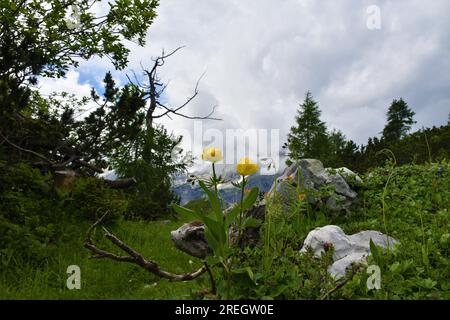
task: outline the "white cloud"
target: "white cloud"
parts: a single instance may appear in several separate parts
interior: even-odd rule
[[[450,2],[446,0],[427,1],[423,0],[336,1],[268,0],[229,1],[209,0],[162,1],[158,10],[158,17],[150,29],[147,46],[141,49],[132,43],[129,68],[140,71],[140,63],[148,67],[151,63],[150,58],[159,54],[163,47],[168,51],[182,45],[187,47],[168,59],[161,71],[162,80],[171,81],[166,94],[172,105],[182,104],[192,91],[199,76],[207,71],[200,85],[200,96],[185,111],[191,115],[204,115],[214,105],[218,104],[216,116],[223,118],[221,122],[205,121],[204,128],[279,128],[283,139],[294,121],[295,113],[307,90],[311,90],[315,98],[319,101],[323,117],[329,127],[343,130],[346,135],[359,143],[365,143],[369,136],[377,135],[383,128],[386,110],[393,99],[403,97],[416,112],[417,127],[443,124],[447,121],[450,105],[450,41],[448,13],[450,9]],[[97,81],[113,66],[106,60],[95,59],[82,64],[79,71]],[[381,6],[382,30],[369,30],[366,26],[366,8],[373,4]],[[193,129],[192,121],[181,118],[161,121],[171,130],[178,128]],[[72,83],[77,79],[72,72],[71,86],[80,92],[85,90],[85,84]]]
[[[78,71],[70,70],[67,73],[65,78],[41,78],[39,82],[40,93],[44,95],[49,95],[55,92],[65,92],[76,95],[79,99],[85,96],[90,96],[91,85],[87,81],[80,83],[80,74]]]

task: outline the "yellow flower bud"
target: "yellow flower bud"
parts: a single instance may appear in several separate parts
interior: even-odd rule
[[[258,170],[258,164],[252,162],[249,158],[246,157],[241,159],[240,160],[237,165],[237,171],[240,175],[245,176],[251,175],[257,172]]]
[[[222,160],[223,158],[221,150],[218,148],[211,147],[207,147],[203,149],[202,157],[201,155],[202,160],[207,161],[214,163],[215,163]]]

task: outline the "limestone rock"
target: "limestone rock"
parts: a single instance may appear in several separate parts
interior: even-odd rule
[[[336,171],[346,180],[346,181],[348,184],[350,179],[354,179],[356,182],[357,183],[362,184],[363,182],[362,178],[357,174],[351,170],[345,167],[341,167],[336,169],[331,169]],[[331,170],[330,169],[326,169],[329,170]]]
[[[301,252],[305,252],[309,249],[313,251],[316,257],[320,257],[325,250],[324,247],[331,244],[334,249],[333,259],[334,263],[328,268],[328,272],[336,278],[345,277],[346,270],[354,263],[365,263],[367,258],[370,254],[370,238],[378,246],[385,248],[392,247],[399,242],[391,237],[387,236],[380,232],[371,230],[367,231],[362,231],[352,235],[346,235],[340,227],[333,225],[328,225],[313,230],[308,234],[304,242]]]
[[[207,256],[212,254],[212,251],[207,242],[204,235],[204,229],[205,227],[203,223],[199,221],[192,221],[171,232],[171,237],[174,242],[176,248],[186,253],[195,257],[203,259]]]
[[[260,226],[255,228],[246,228],[243,232],[241,237],[240,246],[243,247],[249,246],[251,247],[256,245],[260,239],[260,233],[259,235]],[[265,217],[265,205],[259,205],[252,208],[246,213],[246,217],[252,217],[264,221]],[[230,228],[230,242],[232,245],[236,243],[238,235],[238,231],[237,226],[233,224]]]
[[[357,175],[350,170],[346,168],[333,169],[329,168],[325,169],[320,161],[315,159],[301,159],[284,170],[283,174],[274,182],[268,194],[272,197],[275,193],[280,196],[284,204],[287,205],[292,201],[292,196],[298,183],[299,183],[301,188],[308,190],[315,191],[326,185],[331,185],[335,191],[335,195],[325,199],[321,199],[330,211],[337,212],[343,211],[348,213],[350,207],[354,202],[358,195],[349,185],[346,178],[353,177],[358,181],[362,181]],[[315,205],[320,199],[309,194],[307,200],[310,204]]]
[[[192,256],[203,259],[213,253],[206,240],[204,234],[204,229],[205,227],[203,223],[199,221],[192,221],[171,232],[171,237],[174,242],[176,248]],[[260,227],[255,228],[246,228],[243,232],[240,244],[242,247],[256,245],[260,238],[259,231]],[[264,220],[265,212],[265,205],[259,205],[252,208],[246,212],[246,216]],[[229,234],[230,236],[230,243],[232,244],[236,243],[237,237],[237,229],[235,225],[231,225]]]

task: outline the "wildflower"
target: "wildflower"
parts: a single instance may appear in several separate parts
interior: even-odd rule
[[[251,189],[245,189],[244,192],[246,193],[250,193],[251,191]]]
[[[334,243],[328,242],[324,242],[322,245],[324,250],[326,251],[324,252],[327,252],[334,247],[333,244]]]
[[[237,165],[237,171],[240,175],[245,176],[251,175],[257,172],[258,170],[258,166],[257,164],[252,162],[248,157],[247,157],[240,159],[240,160]]]
[[[268,198],[269,196],[269,192],[265,192],[264,194],[264,198]]]
[[[293,181],[294,177],[291,175],[287,177],[286,180],[290,182]]]
[[[302,201],[305,199],[306,195],[302,193],[301,192],[298,196],[298,198],[301,202]]]
[[[207,147],[203,149],[202,157],[201,155],[202,160],[207,161],[214,163],[215,163],[222,160],[223,159],[222,152],[219,148],[211,147]]]

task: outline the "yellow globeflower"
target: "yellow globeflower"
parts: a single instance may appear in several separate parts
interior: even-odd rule
[[[237,165],[237,171],[240,175],[245,176],[251,175],[257,172],[258,170],[258,164],[254,163],[247,157],[241,159],[240,160]]]
[[[221,150],[219,148],[211,147],[207,147],[203,149],[202,157],[201,155],[202,160],[207,161],[214,163],[222,160],[223,158]]]

